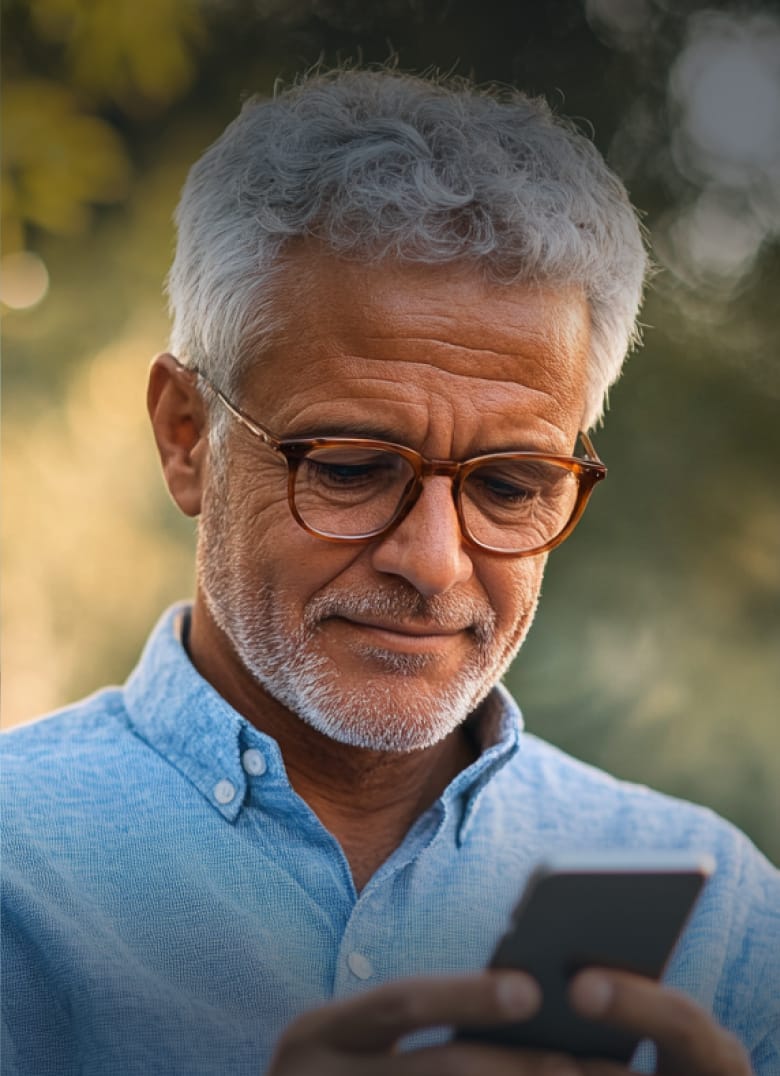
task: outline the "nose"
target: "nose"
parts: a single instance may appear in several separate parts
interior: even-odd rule
[[[459,521],[452,495],[451,480],[446,476],[428,478],[416,503],[401,523],[371,548],[371,565],[379,572],[400,576],[410,583],[419,593],[428,596],[444,593],[469,579],[473,573],[473,563],[462,539]]]

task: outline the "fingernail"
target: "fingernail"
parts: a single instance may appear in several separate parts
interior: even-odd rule
[[[569,991],[570,1000],[575,1008],[585,1016],[599,1016],[608,1008],[613,996],[613,987],[609,980],[600,972],[588,970],[578,975],[574,980]]]
[[[499,1004],[506,1015],[518,1018],[527,1018],[533,1015],[539,1007],[541,1000],[541,991],[535,981],[528,976],[519,974],[501,975],[496,987],[496,993]]]

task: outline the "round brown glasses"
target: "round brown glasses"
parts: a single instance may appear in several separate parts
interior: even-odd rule
[[[460,461],[427,458],[414,449],[387,441],[355,437],[314,437],[278,438],[234,404],[203,374],[195,370],[234,419],[269,448],[286,459],[288,503],[295,520],[308,533],[326,541],[360,543],[380,539],[400,523],[415,505],[427,477],[442,476],[452,478],[452,494],[464,540],[470,545],[500,555],[521,557],[544,553],[565,541],[580,519],[595,485],[608,473],[585,432],[579,434],[587,456],[581,458],[522,451],[487,454]]]

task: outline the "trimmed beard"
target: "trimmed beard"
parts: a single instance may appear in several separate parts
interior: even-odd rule
[[[433,746],[462,724],[502,677],[526,637],[536,611],[540,587],[530,586],[520,627],[503,646],[496,637],[497,615],[490,605],[472,596],[448,594],[425,597],[403,580],[376,589],[321,592],[308,599],[298,623],[291,625],[290,609],[283,604],[284,593],[268,583],[250,591],[244,583],[240,557],[224,536],[236,506],[230,504],[225,449],[214,462],[199,523],[197,562],[198,584],[212,618],[227,638],[244,668],[269,695],[319,733],[348,746],[384,752],[407,753]],[[466,626],[475,644],[466,660],[432,702],[426,695],[398,689],[403,680],[422,676],[441,659],[436,654],[404,654],[366,643],[354,651],[366,660],[367,677],[354,687],[345,682],[336,663],[318,648],[317,639],[323,621],[331,617],[375,617],[403,622],[421,620],[452,630]]]

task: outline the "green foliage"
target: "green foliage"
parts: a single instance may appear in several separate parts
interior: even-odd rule
[[[192,46],[204,38],[204,23],[200,5],[192,0],[161,0],[140,4],[135,0],[37,0],[29,7],[33,22],[41,37],[61,48],[64,72],[70,83],[86,91],[96,100],[113,101],[130,113],[142,111],[146,105],[166,105],[187,89],[197,72]]]
[[[39,79],[27,78],[13,81],[4,91],[2,106],[4,135],[3,174],[3,204],[4,230],[9,229],[17,246],[25,226],[32,226],[55,234],[72,235],[83,233],[89,225],[91,206],[95,203],[120,201],[128,192],[128,163],[123,141],[112,125],[100,117],[80,111],[77,99],[67,86]]]

